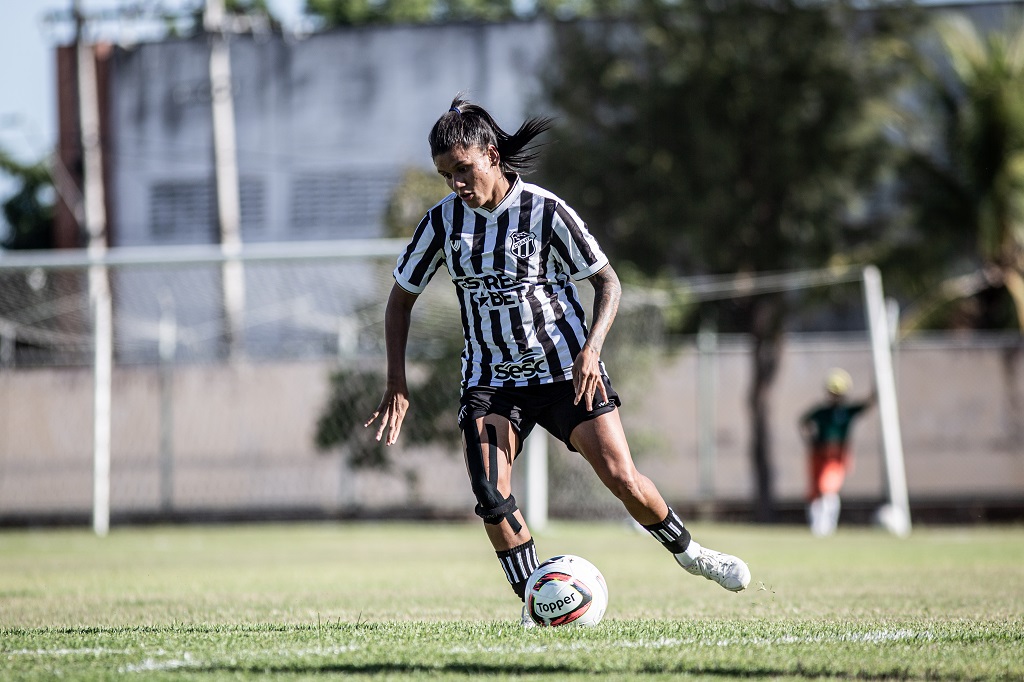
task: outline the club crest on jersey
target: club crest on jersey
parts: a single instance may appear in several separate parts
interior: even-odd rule
[[[533,233],[525,232],[512,232],[508,239],[508,250],[518,258],[528,258],[537,252],[537,246],[536,237]]]
[[[450,243],[451,251],[455,253],[459,252],[461,247],[462,243],[461,239],[451,238]]]

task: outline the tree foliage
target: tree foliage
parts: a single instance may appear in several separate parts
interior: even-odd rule
[[[512,0],[306,0],[305,13],[321,18],[327,27],[390,23],[424,23],[469,20],[497,21],[513,18],[517,16]]]
[[[915,13],[892,5],[869,12],[844,1],[809,4],[786,0],[767,3],[754,0],[641,0],[633,20],[585,22],[560,26],[555,59],[545,90],[561,119],[554,144],[547,151],[543,175],[581,213],[613,257],[649,274],[751,273],[816,267],[875,246],[886,228],[885,216],[864,208],[895,168],[896,151],[886,135],[889,93],[903,81],[903,66],[891,56]],[[790,301],[777,294],[737,300],[719,315],[724,328],[751,333],[753,340],[753,380],[749,395],[752,439],[751,448],[761,519],[770,517],[773,503],[768,391],[776,373]]]
[[[383,372],[361,367],[342,367],[331,374],[329,398],[318,419],[314,441],[318,449],[325,452],[338,449],[344,452],[352,469],[390,470],[395,465],[386,446],[374,439],[377,423],[366,429],[363,425],[381,397],[386,378]],[[460,436],[454,412],[460,397],[460,367],[461,335],[443,340],[441,355],[424,362],[417,380],[410,382],[410,409],[403,424],[402,441],[409,446],[443,444],[456,451]]]
[[[620,259],[628,259],[652,273],[667,269],[675,273],[760,272],[816,265],[877,239],[885,223],[859,211],[895,158],[877,111],[893,83],[892,73],[877,56],[882,39],[855,36],[855,22],[864,18],[844,3],[814,4],[729,0],[713,3],[648,0],[634,23],[577,24],[562,26],[556,62],[561,66],[545,88],[563,119],[548,153],[545,171]],[[873,30],[888,30],[880,19]]]
[[[49,171],[44,163],[24,164],[17,161],[0,148],[0,169],[15,178],[19,185],[15,193],[3,201],[2,206],[3,214],[8,226],[8,234],[1,244],[3,248],[12,250],[25,249],[44,249],[53,247],[53,231],[54,209],[53,202],[46,196],[52,192],[53,186]]]
[[[408,23],[416,24],[467,21],[498,21],[545,16],[561,20],[613,15],[626,17],[635,5],[634,0],[535,0],[522,2],[515,0],[306,0],[304,7],[306,14],[321,19],[325,28],[369,24]]]
[[[404,171],[386,206],[384,217],[385,236],[394,238],[411,237],[416,227],[430,208],[447,195],[450,191],[436,172],[416,167],[410,167]]]
[[[906,136],[910,150],[906,172],[906,203],[919,236],[918,246],[927,254],[931,271],[939,269],[949,278],[917,292],[921,298],[906,326],[954,325],[985,328],[1015,326],[1024,331],[1024,20],[1004,30],[983,34],[962,14],[945,14],[934,25],[935,42],[925,42],[921,50],[922,87],[916,93],[921,106],[916,116],[909,115]]]

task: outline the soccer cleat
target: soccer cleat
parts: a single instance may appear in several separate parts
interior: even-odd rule
[[[689,573],[702,576],[717,583],[727,590],[738,592],[746,588],[750,581],[751,576],[748,566],[740,559],[734,556],[708,549],[691,540],[685,552],[674,555],[680,566]]]
[[[521,626],[524,628],[532,628],[536,627],[536,623],[533,621],[528,612],[526,604],[524,604],[522,609],[521,620]]]

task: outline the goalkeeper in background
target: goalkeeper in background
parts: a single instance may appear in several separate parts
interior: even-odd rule
[[[825,402],[814,406],[801,417],[799,424],[801,433],[808,447],[810,482],[808,513],[808,520],[812,534],[819,537],[834,534],[837,525],[841,506],[839,495],[846,476],[852,465],[849,443],[850,431],[853,422],[867,409],[873,405],[876,399],[874,390],[864,401],[853,403],[847,402],[847,395],[852,385],[851,377],[844,369],[831,369],[827,376],[825,385],[827,397]]]

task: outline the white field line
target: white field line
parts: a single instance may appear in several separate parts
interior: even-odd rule
[[[204,661],[198,660],[190,653],[186,652],[181,659],[158,660],[152,657],[136,664],[129,664],[118,669],[120,673],[152,672],[191,668],[202,668],[214,664],[213,660]],[[309,656],[336,655],[361,650],[362,646],[344,645],[295,650],[279,649],[275,655],[281,658],[301,658]],[[250,652],[237,652],[227,661],[231,664],[236,664],[250,655],[254,658],[268,654],[265,650],[254,650]]]
[[[933,641],[936,637],[929,631],[917,631],[902,629],[876,631],[860,633],[842,633],[834,635],[816,635],[808,637],[786,636],[772,638],[768,637],[743,637],[713,640],[698,638],[661,638],[653,640],[627,640],[609,643],[604,646],[626,649],[652,649],[673,648],[686,646],[693,647],[773,646],[780,645],[835,643],[860,643],[875,644],[906,641]],[[518,646],[457,647],[449,649],[448,653],[472,653],[477,652],[500,653],[544,653],[550,651],[566,651],[589,648],[593,646],[590,642],[540,644],[525,642]]]
[[[165,661],[158,661],[152,658],[148,658],[137,664],[131,664],[119,668],[119,672],[123,673],[140,672],[150,672],[172,670],[193,667],[198,665],[193,659],[190,653],[185,652],[183,656],[183,660],[178,660],[174,659]]]
[[[627,649],[658,649],[688,646],[713,647],[756,646],[833,643],[859,643],[876,644],[906,641],[932,641],[936,637],[929,631],[918,631],[899,629],[829,635],[765,637],[743,637],[713,640],[698,638],[664,638],[645,640],[610,642],[606,646]],[[507,646],[463,646],[448,648],[447,653],[543,653],[551,651],[566,651],[589,648],[592,644],[588,642],[541,644],[524,642],[519,645]],[[120,671],[125,673],[162,671],[198,667],[209,664],[195,659],[191,653],[185,652],[180,659],[176,658],[166,660],[150,657],[141,662],[120,667]],[[25,649],[2,652],[1,656],[64,656],[87,655],[98,656],[131,654],[133,649],[82,648],[78,649]],[[355,645],[337,645],[310,649],[292,650],[280,649],[277,656],[299,658],[310,656],[344,654],[363,648]],[[153,653],[159,657],[168,653],[161,649]],[[252,651],[253,656],[265,655],[266,651]]]
[[[131,649],[120,650],[100,648],[82,648],[80,649],[24,649],[0,652],[0,656],[56,656],[92,655],[96,656],[103,655],[120,655],[133,653]]]

